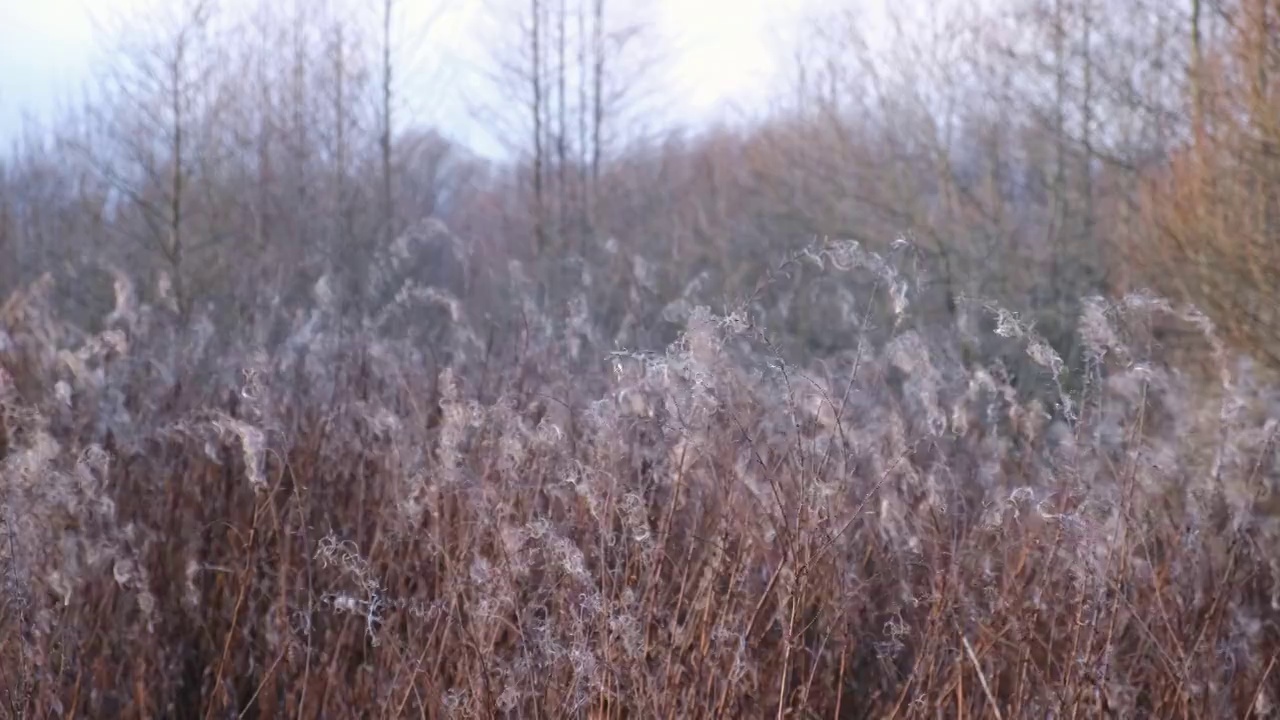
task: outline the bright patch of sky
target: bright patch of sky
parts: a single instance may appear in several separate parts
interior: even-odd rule
[[[785,41],[802,15],[821,8],[820,0],[639,0],[630,0],[618,6],[652,21],[654,36],[662,46],[649,51],[667,57],[660,96],[665,115],[676,122],[694,124],[731,114],[756,112],[769,97],[774,83],[787,70]],[[94,18],[135,11],[148,0],[0,0],[0,143],[16,138],[27,117],[46,122],[63,106],[75,104],[101,56]],[[400,24],[409,34],[433,18],[428,42],[406,42],[403,89],[407,113],[416,121],[434,124],[459,141],[482,147],[493,140],[478,131],[472,108],[486,90],[482,77],[491,39],[483,33],[484,0],[446,0],[441,13],[435,0],[399,0]]]

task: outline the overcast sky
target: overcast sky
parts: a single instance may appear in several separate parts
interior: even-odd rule
[[[670,45],[661,49],[670,59],[670,91],[662,93],[665,108],[676,121],[698,122],[734,108],[755,108],[765,98],[774,73],[780,70],[777,31],[785,31],[805,10],[818,6],[818,0],[628,0],[638,12],[654,19],[657,32]],[[21,128],[24,114],[47,119],[61,103],[73,100],[91,75],[97,43],[91,13],[110,13],[144,5],[147,0],[0,0],[0,137],[7,141]],[[406,92],[432,96],[417,99],[415,117],[436,124],[460,141],[482,145],[487,141],[473,130],[475,124],[465,109],[467,93],[475,91],[477,63],[483,62],[484,46],[478,33],[481,13],[478,0],[446,0],[449,8],[434,26],[432,48],[435,57],[418,66],[426,68]],[[407,19],[434,6],[435,0],[399,0]]]

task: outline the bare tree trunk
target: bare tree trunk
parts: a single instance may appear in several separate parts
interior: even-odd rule
[[[1191,46],[1192,55],[1190,69],[1191,88],[1193,103],[1193,129],[1197,148],[1204,143],[1204,102],[1202,34],[1201,26],[1202,8],[1202,0],[1191,0]]]
[[[1255,0],[1257,30],[1255,34],[1257,71],[1254,86],[1251,90],[1251,113],[1254,117],[1253,133],[1258,139],[1257,153],[1259,166],[1259,175],[1264,185],[1280,179],[1280,118],[1276,111],[1276,94],[1271,81],[1272,66],[1280,56],[1280,45],[1277,41],[1277,29],[1274,24],[1271,10],[1279,5],[1275,0]],[[1264,237],[1275,238],[1280,225],[1280,193],[1273,190],[1262,194],[1264,198],[1261,221]]]
[[[568,152],[567,139],[568,135],[567,102],[566,88],[568,69],[566,58],[567,39],[566,30],[567,9],[564,0],[559,0],[558,4],[557,33],[557,50],[558,54],[557,81],[558,104],[557,113],[557,220],[556,224],[557,234],[562,235],[566,233],[569,200],[568,193]],[[559,241],[564,242],[563,236]]]
[[[589,241],[594,234],[591,215],[589,210],[591,202],[587,179],[587,150],[589,142],[588,127],[588,89],[587,50],[586,3],[580,0],[577,7],[578,43],[577,67],[578,71],[578,132],[576,165],[577,163],[577,180],[579,231],[582,238]]]
[[[295,7],[292,41],[293,46],[292,83],[292,122],[290,144],[292,149],[294,197],[294,206],[291,220],[293,248],[298,252],[305,248],[307,232],[304,223],[308,213],[308,193],[306,163],[309,139],[306,130],[306,105],[307,101],[306,70],[308,61],[303,31],[306,21]]]
[[[1068,199],[1066,185],[1066,124],[1067,78],[1066,35],[1063,5],[1065,0],[1053,0],[1053,36],[1055,83],[1054,146],[1055,150],[1052,212],[1050,235],[1051,251],[1051,273],[1050,284],[1052,295],[1050,301],[1056,309],[1062,293],[1062,257],[1067,252],[1065,225],[1069,215]]]
[[[344,34],[341,23],[335,23],[334,72],[335,76],[334,101],[335,149],[335,207],[339,216],[339,242],[342,246],[351,241],[351,235],[353,231],[348,204],[346,184],[347,166],[346,111],[347,99],[345,95],[345,75],[346,71]]]
[[[604,105],[603,88],[605,67],[604,20],[605,0],[595,0],[595,25],[593,29],[594,60],[593,75],[593,103],[591,179],[593,202],[598,199],[602,153],[602,139],[604,120]],[[592,224],[594,224],[594,205],[592,211]]]
[[[382,123],[380,143],[381,159],[383,219],[386,239],[390,240],[395,231],[395,212],[392,182],[392,150],[391,145],[392,123],[392,74],[391,51],[391,28],[394,0],[384,0],[383,7],[382,87],[381,103]]]
[[[1084,0],[1083,59],[1082,136],[1083,152],[1082,191],[1084,206],[1084,236],[1089,245],[1091,259],[1100,256],[1100,245],[1095,237],[1096,232],[1094,188],[1094,148],[1092,127],[1094,120],[1094,82],[1093,71],[1094,57],[1092,49],[1094,17],[1093,13],[1092,0]],[[1107,280],[1104,276],[1090,278],[1103,286],[1107,286]],[[1106,270],[1103,266],[1102,271],[1105,276]]]
[[[343,24],[339,21],[334,23],[332,57],[334,78],[333,97],[334,152],[334,214],[336,221],[335,241],[329,257],[336,261],[336,266],[325,270],[335,272],[341,293],[339,302],[344,322],[353,306],[358,307],[360,303],[360,274],[355,271],[357,253],[353,212],[347,184],[348,165],[347,108],[349,101],[346,83],[347,64],[346,53],[346,41]]]
[[[257,153],[258,157],[257,178],[258,182],[256,202],[257,206],[254,216],[254,227],[255,241],[258,249],[264,252],[268,245],[267,231],[268,223],[267,213],[270,206],[272,127],[269,115],[271,106],[270,97],[270,84],[267,73],[267,58],[269,46],[267,20],[263,15],[259,15],[259,39],[256,62],[257,78],[260,105],[258,109],[257,124]]]
[[[184,156],[184,117],[182,99],[182,75],[186,51],[185,33],[179,37],[171,69],[170,108],[172,114],[171,173],[169,227],[166,254],[172,270],[172,285],[180,316],[184,323],[189,319],[190,305],[183,276],[183,248],[184,176],[183,172]]]
[[[543,135],[544,91],[542,81],[542,59],[541,46],[542,20],[541,15],[542,7],[539,0],[530,0],[532,24],[530,35],[532,49],[531,77],[534,155],[533,160],[534,212],[536,251],[539,255],[547,249],[547,238],[544,209],[544,187],[543,183],[544,161]]]

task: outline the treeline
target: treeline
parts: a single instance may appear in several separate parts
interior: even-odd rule
[[[789,82],[776,88],[776,104],[750,123],[691,131],[645,127],[641,121],[665,92],[651,83],[655,50],[644,15],[605,0],[540,0],[493,5],[493,92],[502,101],[477,113],[509,150],[510,162],[486,161],[414,119],[404,96],[405,9],[393,1],[280,8],[265,3],[239,15],[199,0],[133,19],[91,100],[51,130],[15,143],[0,173],[0,296],[48,272],[59,278],[65,311],[89,324],[112,306],[110,268],[124,269],[151,299],[186,323],[203,316],[228,333],[270,308],[301,308],[312,302],[319,281],[344,306],[367,305],[377,258],[425,218],[441,221],[452,232],[450,270],[436,278],[479,316],[501,302],[514,261],[539,288],[537,301],[558,312],[576,299],[623,344],[639,344],[673,298],[692,295],[716,306],[746,298],[783,251],[816,237],[850,237],[878,250],[906,238],[921,272],[924,321],[953,322],[960,298],[990,299],[1023,312],[1071,364],[1081,357],[1073,330],[1081,298],[1148,286],[1200,306],[1236,345],[1273,365],[1280,361],[1275,295],[1280,204],[1280,0],[1010,0],[991,7],[972,1],[891,14],[888,36],[867,37],[854,3],[809,20],[798,33]],[[784,305],[797,350],[839,349],[823,313],[836,289],[813,283]]]
[[[415,74],[407,3],[260,5],[243,15],[194,0],[131,19],[91,101],[5,156],[0,182],[0,699],[14,716],[107,717],[844,717],[1233,717],[1273,713],[1280,651],[1278,385],[1223,357],[1224,341],[1276,369],[1277,73],[1279,0],[1011,0],[993,8],[964,1],[894,19],[874,38],[854,10],[833,9],[803,26],[775,104],[750,122],[691,131],[651,126],[663,96],[646,18],[615,0],[526,0],[493,6],[493,105],[476,113],[511,159],[486,161],[420,122],[406,85]],[[1204,388],[1160,361],[1214,373]]]

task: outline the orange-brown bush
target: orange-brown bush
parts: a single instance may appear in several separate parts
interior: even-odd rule
[[[1276,191],[1280,178],[1280,47],[1273,25],[1280,5],[1273,0],[1252,0],[1230,4],[1232,19],[1221,42],[1192,65],[1188,113],[1191,119],[1188,142],[1171,155],[1161,171],[1148,178],[1141,200],[1145,219],[1143,232],[1123,236],[1129,260],[1148,283],[1165,294],[1189,300],[1202,308],[1219,326],[1223,340],[1258,357],[1273,372],[1280,370],[1280,296],[1276,295],[1280,282],[1280,197]]]
[[[499,341],[483,342],[454,304],[449,356],[367,330],[342,332],[318,310],[276,346],[211,341],[198,330],[178,332],[123,299],[104,331],[92,335],[58,323],[38,289],[8,304],[0,329],[0,445],[5,593],[0,638],[6,709],[32,717],[967,717],[1219,717],[1269,714],[1277,698],[1276,519],[1265,514],[1275,471],[1275,402],[1223,359],[1224,399],[1209,424],[1194,416],[1193,392],[1140,354],[1142,317],[1166,314],[1213,332],[1201,316],[1145,296],[1087,303],[1079,331],[1090,352],[1084,393],[1049,409],[1017,396],[1001,366],[960,357],[961,331],[913,325],[907,290],[889,263],[847,243],[824,246],[793,258],[879,296],[886,310],[873,333],[869,305],[836,312],[857,350],[801,362],[787,356],[751,302],[720,315],[690,304],[670,311],[684,326],[678,341],[657,353],[603,352],[582,306],[567,319],[526,317]],[[1046,343],[1008,311],[967,300],[961,317],[989,312],[997,334],[1024,347],[1052,389],[1062,365]],[[1192,438],[1189,426],[1217,432]]]

